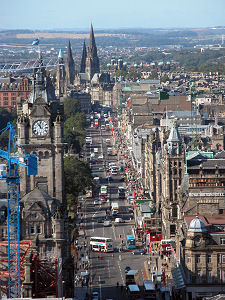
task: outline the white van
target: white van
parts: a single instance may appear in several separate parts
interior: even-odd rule
[[[125,221],[121,218],[115,218],[115,223],[124,223]]]

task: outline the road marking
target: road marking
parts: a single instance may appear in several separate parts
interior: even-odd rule
[[[102,299],[102,295],[101,286],[101,277],[99,275],[99,282],[100,296],[100,300]]]
[[[110,261],[108,259],[108,267],[109,279],[111,278],[110,269]]]
[[[120,267],[119,261],[117,261],[120,272],[123,284],[125,287],[125,282],[123,277],[122,274],[121,265]]]
[[[115,227],[115,226],[112,227],[114,235],[114,239],[116,240]]]

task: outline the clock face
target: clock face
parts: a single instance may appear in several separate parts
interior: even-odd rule
[[[32,130],[35,135],[39,136],[43,136],[47,134],[48,130],[48,125],[45,121],[41,120],[37,120],[39,121],[36,121],[33,123]]]

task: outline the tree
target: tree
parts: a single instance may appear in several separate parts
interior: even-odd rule
[[[80,161],[78,158],[70,157],[65,157],[64,160],[65,180],[66,194],[69,195],[69,194],[78,197],[79,193],[84,192],[86,188],[93,188],[94,186],[93,182],[93,178],[91,174],[91,170],[87,162]]]
[[[17,119],[16,111],[9,112],[8,110],[1,108],[0,109],[0,131],[6,127],[8,122],[10,121],[13,123],[15,130],[16,128],[16,117]],[[5,134],[0,135],[0,147],[2,148],[6,148],[8,145],[8,139],[9,137],[8,132],[3,133]]]
[[[72,116],[76,115],[76,113],[81,112],[80,105],[78,99],[67,97],[63,99],[64,107],[64,114],[66,119]]]
[[[64,133],[65,139],[67,143],[67,150],[72,150],[76,153],[80,153],[81,150],[85,140],[86,134],[86,132],[84,128],[86,127],[86,120],[83,113],[77,112],[75,115],[70,117],[65,121],[64,126]]]

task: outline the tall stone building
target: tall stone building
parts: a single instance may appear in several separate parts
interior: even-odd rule
[[[85,73],[86,66],[86,62],[87,54],[85,40],[83,44],[83,49],[81,62],[80,73]]]
[[[86,60],[86,65],[85,72],[89,74],[91,80],[95,73],[100,73],[99,58],[98,59],[97,49],[95,41],[94,33],[92,23],[90,33],[89,43]]]
[[[65,67],[66,75],[66,85],[69,86],[74,84],[75,74],[75,67],[73,58],[72,53],[71,45],[70,40],[68,44],[67,54],[67,58]]]
[[[51,196],[56,198],[62,202],[64,201],[64,178],[63,155],[64,151],[63,130],[63,106],[59,104],[60,103],[50,97],[49,86],[45,84],[46,80],[45,71],[40,67],[34,75],[34,87],[28,101],[24,103],[18,102],[17,108],[18,120],[18,143],[23,146],[26,153],[33,153],[37,154],[39,160],[38,165],[38,175],[34,176],[27,176],[25,170],[21,168],[20,179],[20,189],[21,195],[25,195],[36,187],[39,187]]]
[[[66,75],[65,70],[63,57],[61,49],[60,49],[58,57],[57,71],[56,78],[56,93],[58,98],[62,97],[65,93],[65,79]]]

